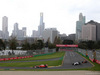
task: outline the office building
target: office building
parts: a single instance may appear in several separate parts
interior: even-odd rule
[[[76,22],[76,39],[77,41],[81,40],[82,30],[82,26],[85,25],[85,16],[81,15],[83,14],[81,12],[79,15],[79,21]]]
[[[40,13],[40,25],[38,27],[38,37],[42,37],[43,32],[45,27],[43,20],[43,13]]]
[[[43,36],[44,42],[47,42],[49,40],[52,44],[54,41],[56,36],[58,36],[58,32],[59,33],[56,28],[47,28],[49,29],[45,29],[43,32]]]
[[[26,31],[27,31],[26,27],[22,27],[23,36],[26,37]]]
[[[96,41],[96,25],[87,24],[87,25],[82,26],[82,40],[85,41],[89,40]]]
[[[8,25],[8,19],[5,15],[2,19],[2,27],[3,39],[7,40],[9,38]]]
[[[14,25],[13,36],[16,37],[18,36],[19,27],[18,29],[18,23],[15,23]]]
[[[15,39],[24,39],[22,38],[26,37],[26,27],[23,27],[21,31],[18,27],[18,23],[15,23],[14,25],[14,29],[12,33],[12,36],[15,37],[17,38]]]
[[[75,36],[77,35],[73,34],[69,34],[67,37],[68,40],[72,40],[75,41]]]
[[[3,33],[0,29],[0,39],[4,38],[3,37]]]
[[[100,41],[100,23],[96,22],[92,20],[87,23],[88,24],[97,26],[96,27],[96,41]]]
[[[38,31],[34,30],[33,29],[31,37],[37,38],[38,36]]]

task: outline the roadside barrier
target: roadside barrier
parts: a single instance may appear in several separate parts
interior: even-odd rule
[[[23,56],[23,57],[11,57],[11,58],[1,58],[0,61],[7,61],[8,60],[24,59],[24,58],[30,58],[30,57],[33,57],[33,56]],[[54,53],[38,54],[38,55],[34,55],[34,57],[37,57],[38,56],[50,55]],[[54,52],[55,53],[55,52]]]
[[[100,61],[98,60],[96,60],[96,63],[100,64]]]
[[[4,58],[0,59],[0,61],[5,61],[10,60],[21,59],[33,57],[34,56],[24,56],[22,57],[16,57],[8,58]]]

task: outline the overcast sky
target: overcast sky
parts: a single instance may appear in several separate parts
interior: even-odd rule
[[[38,30],[38,28],[40,20],[40,12],[43,12],[44,16],[45,28],[53,27],[58,29],[57,30],[61,33],[71,34],[76,32],[76,22],[79,18],[79,13],[83,13],[84,16],[86,16],[86,22],[91,21],[89,20],[94,20],[98,22],[100,22],[100,0],[0,0],[0,30],[2,30],[2,18],[3,16],[7,16],[8,18],[8,27],[9,27],[8,29],[11,35],[13,28],[15,22],[16,24],[16,21],[19,25],[19,29],[21,29],[23,27],[27,27],[27,34],[29,37],[32,33],[32,30]]]

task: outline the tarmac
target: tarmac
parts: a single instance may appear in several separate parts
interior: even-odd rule
[[[100,75],[100,71],[0,71],[0,75]]]

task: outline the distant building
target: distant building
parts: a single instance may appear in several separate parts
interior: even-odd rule
[[[19,36],[18,35],[19,28],[18,27],[18,23],[15,23],[14,25],[14,29],[12,35],[15,37]]]
[[[67,35],[65,34],[59,34],[59,36],[62,41],[66,39],[67,39]]]
[[[23,36],[26,37],[27,36],[26,33],[27,29],[26,31],[26,27],[22,27]]]
[[[24,39],[25,36],[26,38],[26,27],[23,27],[22,30],[19,30],[18,25],[18,23],[15,23],[14,25],[14,29],[12,33],[12,36],[15,37],[17,38],[15,39]]]
[[[81,15],[83,14],[81,12],[79,15],[79,21],[76,22],[76,38],[77,42],[79,40],[81,40],[82,28],[83,25],[85,25],[85,16]]]
[[[87,24],[83,26],[82,27],[82,40],[86,41],[89,40],[96,41],[96,25]]]
[[[67,37],[68,40],[73,40],[74,41],[75,40],[75,36],[77,35],[74,34],[69,34]]]
[[[2,29],[3,35],[3,39],[7,40],[9,38],[8,25],[8,17],[4,16],[2,19]]]
[[[100,41],[100,23],[96,22],[92,20],[87,23],[88,24],[95,25],[96,27],[96,41]]]
[[[45,25],[43,21],[43,13],[40,13],[40,25],[38,27],[38,36],[41,37],[42,37],[43,32],[45,28]]]
[[[3,37],[3,33],[4,32],[0,31],[0,39],[4,38]]]
[[[47,42],[49,40],[52,44],[54,41],[56,36],[58,36],[58,30],[57,32],[56,28],[47,28],[49,29],[45,29],[43,32],[43,36],[44,42]]]
[[[37,38],[38,36],[38,31],[34,30],[33,31],[31,37]]]

